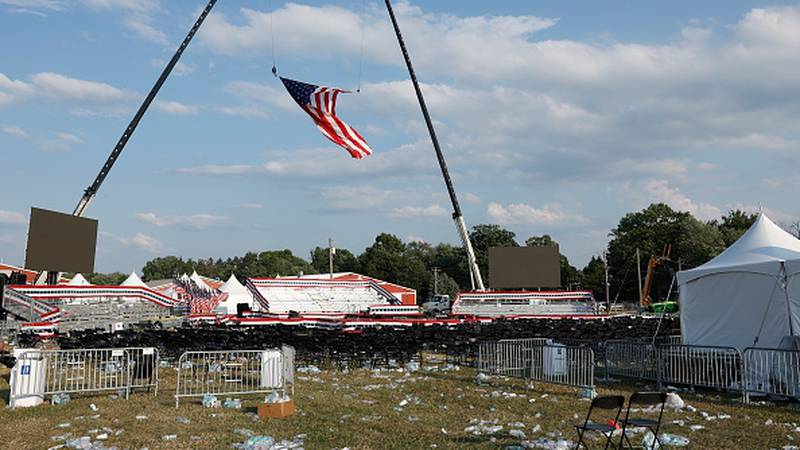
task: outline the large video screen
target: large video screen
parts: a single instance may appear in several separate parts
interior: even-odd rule
[[[495,289],[512,288],[557,288],[561,286],[559,253],[558,246],[550,245],[546,246],[516,247],[493,247],[489,249],[489,281],[490,287]]]
[[[98,225],[97,220],[79,217],[68,214],[36,208],[31,208],[26,254],[25,267],[31,269],[64,272],[73,272],[90,273],[94,272],[94,266]]]

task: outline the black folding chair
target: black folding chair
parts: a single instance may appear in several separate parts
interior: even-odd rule
[[[600,396],[593,399],[585,420],[583,424],[574,425],[578,434],[578,440],[575,449],[580,449],[582,444],[587,450],[589,447],[583,439],[586,432],[595,432],[600,433],[606,437],[606,441],[604,449],[608,449],[610,445],[614,449],[619,449],[612,441],[612,435],[616,428],[615,425],[619,419],[625,400],[623,396]],[[592,412],[595,408],[606,410],[617,410],[612,423],[591,422]]]
[[[622,434],[619,448],[624,448],[625,442],[629,448],[633,447],[626,434],[626,428],[635,427],[644,427],[651,431],[655,437],[655,442],[659,445],[653,447],[661,448],[662,446],[658,436],[658,432],[662,421],[664,407],[666,402],[667,396],[666,392],[636,392],[630,396],[624,420],[622,422]],[[658,414],[658,420],[638,417],[634,418],[630,418],[631,408],[635,405],[648,407],[659,405]]]

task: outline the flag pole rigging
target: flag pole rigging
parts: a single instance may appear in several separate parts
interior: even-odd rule
[[[74,209],[73,216],[82,216],[120,155],[138,125],[140,121],[181,56],[215,4],[218,0],[209,0],[199,17],[162,72],[120,138],[92,184],[86,188],[82,197]]]
[[[472,285],[472,289],[481,291],[485,290],[481,274],[478,268],[474,252],[450,175],[433,126],[426,104],[400,30],[390,0],[384,0],[403,56],[420,105],[439,164],[449,195],[453,208],[452,216],[467,255]]]

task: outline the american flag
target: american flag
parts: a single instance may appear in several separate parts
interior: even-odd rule
[[[294,100],[309,114],[320,131],[330,140],[348,151],[353,158],[360,159],[371,154],[372,150],[361,135],[354,129],[337,117],[335,111],[337,97],[341,93],[350,93],[341,89],[318,86],[281,77],[279,77]]]

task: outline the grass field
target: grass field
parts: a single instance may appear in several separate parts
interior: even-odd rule
[[[561,436],[565,439],[576,440],[572,425],[585,415],[589,402],[578,398],[577,389],[541,384],[530,387],[519,381],[494,377],[486,384],[477,386],[473,370],[433,371],[426,367],[416,372],[356,370],[348,373],[325,371],[315,374],[300,374],[294,399],[299,412],[291,418],[254,421],[253,415],[259,396],[239,397],[245,400],[243,410],[203,408],[198,401],[187,400],[176,410],[173,395],[175,369],[161,369],[162,386],[157,397],[139,392],[127,400],[106,394],[74,399],[68,404],[12,410],[0,409],[0,447],[7,449],[45,449],[65,443],[61,436],[70,432],[72,437],[110,435],[102,444],[121,448],[177,449],[184,448],[228,449],[246,438],[235,429],[247,429],[258,435],[268,435],[278,439],[293,439],[301,433],[305,449],[397,449],[450,448],[495,449],[521,443],[521,438],[510,436],[510,429],[521,429],[529,440]],[[701,396],[687,393],[681,395],[695,410],[666,411],[663,431],[690,438],[690,449],[768,449],[800,444],[800,411],[787,407],[743,405],[734,399],[707,392]],[[496,433],[475,435],[464,430],[478,420],[495,421],[504,428]],[[633,392],[638,386],[606,385],[598,387],[599,394]],[[0,374],[3,402],[8,398],[8,370]],[[730,414],[731,418],[704,419],[703,412],[711,417]],[[689,425],[704,425],[702,430],[690,432]],[[163,441],[162,436],[176,434],[175,440]],[[178,416],[188,419],[190,423],[179,423]],[[673,420],[683,420],[683,426],[673,424]],[[537,424],[541,431],[532,431]]]

